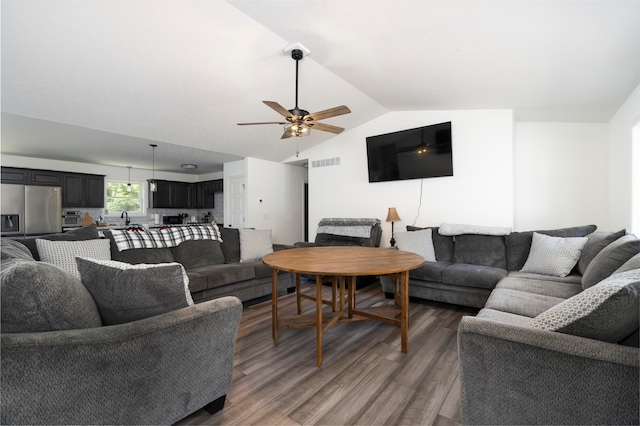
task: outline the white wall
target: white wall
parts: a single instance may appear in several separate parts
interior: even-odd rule
[[[514,193],[515,230],[551,229],[579,225],[596,224],[600,230],[610,230],[608,208],[608,173],[609,169],[607,152],[608,125],[599,123],[534,123],[522,122],[516,124],[516,133],[514,153]]]
[[[304,231],[303,224],[304,184],[307,178],[307,171],[304,167],[284,164],[252,158],[245,158],[244,160],[225,164],[225,185],[228,185],[228,179],[232,177],[245,176],[244,205],[245,227],[260,229],[272,229],[272,242],[280,244],[292,244],[303,240]],[[230,196],[230,191],[225,186],[225,197]],[[226,200],[225,209],[230,208],[231,202]],[[225,211],[225,215],[231,215],[230,211]]]
[[[609,123],[609,182],[608,180],[610,226],[611,230],[625,228],[630,229],[632,225],[632,184],[632,127],[640,121],[640,84],[630,95]]]
[[[382,246],[388,246],[391,235],[391,224],[384,222],[389,207],[396,207],[401,220],[395,223],[395,231],[404,230],[406,225],[433,226],[446,222],[498,226],[513,226],[513,118],[511,110],[477,111],[451,111],[392,112],[356,128],[349,130],[314,148],[300,154],[309,160],[309,238],[313,241],[319,219],[326,217],[365,217],[378,218],[383,221]],[[374,183],[368,183],[366,137],[451,120],[454,176],[416,180]],[[312,167],[313,160],[340,157],[340,166]]]

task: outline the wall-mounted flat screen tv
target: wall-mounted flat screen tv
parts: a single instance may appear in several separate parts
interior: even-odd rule
[[[369,182],[375,182],[453,176],[451,121],[427,126],[374,136],[366,137],[368,165]]]

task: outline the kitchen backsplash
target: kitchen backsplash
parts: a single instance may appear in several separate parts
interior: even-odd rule
[[[183,213],[188,215],[187,221],[191,221],[191,217],[195,216],[198,223],[201,219],[203,214],[211,213],[213,220],[221,226],[224,222],[224,193],[220,192],[214,194],[214,199],[215,209],[154,209],[148,208],[146,216],[141,216],[129,215],[130,223],[154,224],[154,215],[159,214],[161,222],[163,216],[177,215]],[[82,215],[88,213],[96,222],[103,213],[104,210],[99,208],[84,208],[79,210]],[[117,214],[117,216],[110,216],[106,218],[107,223],[111,225],[125,225],[125,219],[120,217],[120,212],[112,212]]]

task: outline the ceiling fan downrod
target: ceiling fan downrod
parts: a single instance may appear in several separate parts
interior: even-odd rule
[[[299,60],[303,59],[303,54],[302,50],[298,49],[291,50],[291,56],[296,62],[296,70],[295,93],[295,105],[294,109],[289,111],[294,115],[301,116],[309,115],[309,111],[300,110],[298,106],[298,87],[299,65]]]

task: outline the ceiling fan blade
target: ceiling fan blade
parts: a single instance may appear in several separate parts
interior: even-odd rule
[[[340,106],[310,114],[304,117],[305,119],[310,118],[316,121],[331,117],[347,114],[351,112],[349,108],[344,105]]]
[[[311,127],[312,130],[319,130],[333,133],[338,134],[345,130],[344,129],[344,128],[339,127],[322,123],[314,122],[308,122],[310,123],[306,123]]]
[[[256,125],[271,124],[275,124],[284,125],[288,123],[286,122],[253,122],[249,123],[238,123],[236,124],[241,126],[244,125]]]
[[[263,101],[263,104],[264,103],[286,118],[288,118],[292,116],[291,112],[290,112],[286,109],[276,102],[272,101]]]

